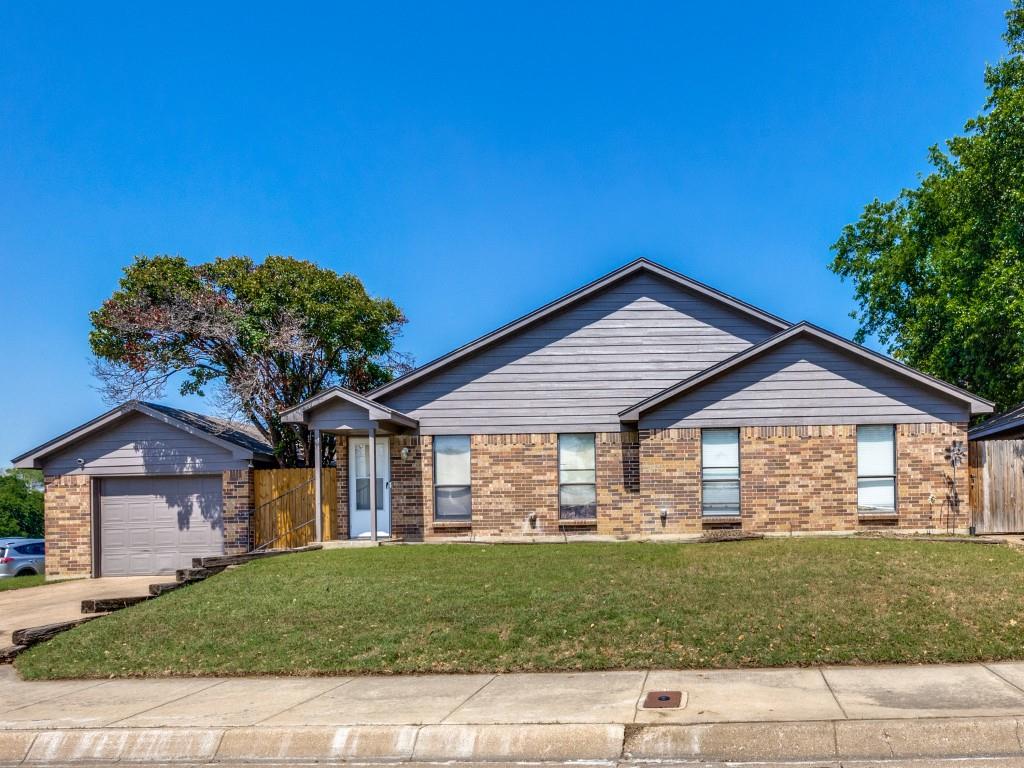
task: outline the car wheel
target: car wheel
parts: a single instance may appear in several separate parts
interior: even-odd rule
[[[34,571],[30,569],[24,569],[16,573],[16,577],[36,575]]]

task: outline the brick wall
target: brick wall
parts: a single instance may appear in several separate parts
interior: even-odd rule
[[[740,462],[741,482],[741,513],[744,528],[767,533],[856,530],[858,526],[856,467],[857,456],[856,425],[802,426],[750,427],[741,430]]]
[[[906,528],[943,530],[968,527],[970,523],[969,490],[968,472],[966,463],[957,469],[957,489],[959,497],[959,508],[954,503],[952,470],[944,459],[944,452],[955,439],[967,444],[967,424],[932,423],[927,424],[900,424],[896,428],[897,462],[897,504],[900,511],[900,526]]]
[[[46,476],[44,502],[46,551],[45,568],[47,577],[87,577],[92,575],[92,494],[91,477],[84,475]]]
[[[639,435],[636,431],[615,433],[600,433],[595,436],[597,496],[597,519],[596,532],[602,535],[627,536],[643,529],[641,503],[641,472]]]
[[[473,534],[478,535],[545,535],[559,533],[558,516],[557,437],[553,434],[516,434],[512,435],[474,435],[471,440]]]
[[[646,430],[640,431],[640,497],[638,514],[639,526],[635,533],[693,534],[701,532],[702,522],[700,511],[700,430],[690,428]],[[662,509],[666,511],[665,519],[660,518]]]
[[[433,472],[432,437],[391,436],[392,533],[410,539],[425,538],[535,536],[587,533],[621,537],[660,534],[699,534],[710,525],[701,514],[701,454],[699,429],[662,429],[596,435],[598,513],[595,524],[559,524],[558,510],[557,434],[475,435],[471,437],[472,525],[440,524],[433,521]],[[747,427],[741,430],[741,523],[744,530],[771,533],[857,531],[885,524],[906,529],[943,530],[951,518],[950,472],[942,453],[953,439],[966,440],[965,425],[943,424],[897,425],[897,520],[868,522],[857,515],[856,426]],[[347,535],[347,462],[339,452],[339,516],[345,519],[342,536]],[[956,526],[968,525],[966,470],[959,475],[961,504]]]
[[[251,545],[250,532],[250,521],[255,508],[255,493],[252,469],[226,471],[222,473],[222,510],[224,529],[224,554],[240,554],[248,551]]]
[[[431,497],[431,474],[429,468],[424,481],[425,458],[429,456],[429,451],[424,451],[424,444],[430,439],[414,436],[390,436],[389,447],[391,470],[391,535],[414,540],[424,538],[424,519],[432,519],[432,508],[430,518],[425,517],[428,497]],[[404,448],[406,457],[401,456]]]
[[[337,473],[337,501],[336,505],[337,525],[337,538],[342,539],[349,539],[349,486],[348,437],[339,434],[336,438],[335,454]]]

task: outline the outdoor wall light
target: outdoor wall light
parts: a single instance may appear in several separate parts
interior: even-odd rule
[[[528,520],[531,527],[536,527],[537,517],[536,512],[531,512],[528,516]]]
[[[662,525],[665,525],[667,520],[668,514],[668,508],[661,508],[659,514]]]
[[[403,446],[400,452],[402,460],[408,460],[411,452],[409,446]]]

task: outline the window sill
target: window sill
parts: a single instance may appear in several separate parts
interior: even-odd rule
[[[440,521],[436,520],[432,522],[432,528],[437,529],[464,529],[472,527],[472,520],[446,520]]]
[[[898,520],[899,516],[897,512],[860,511],[858,512],[858,519],[862,521],[879,521]]]
[[[728,522],[739,522],[743,519],[740,514],[721,514],[717,515],[713,514],[703,514],[701,517],[702,521],[707,522],[719,523]]]
[[[596,526],[597,522],[597,518],[577,518],[573,519],[558,519],[558,526],[578,527]]]

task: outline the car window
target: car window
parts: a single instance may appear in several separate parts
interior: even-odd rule
[[[29,549],[31,545],[23,545],[17,546],[13,548],[14,552],[23,555],[30,554]]]
[[[14,548],[17,553],[24,555],[28,555],[32,556],[36,555],[40,555],[44,553],[44,545],[40,543],[31,543],[23,545]]]

